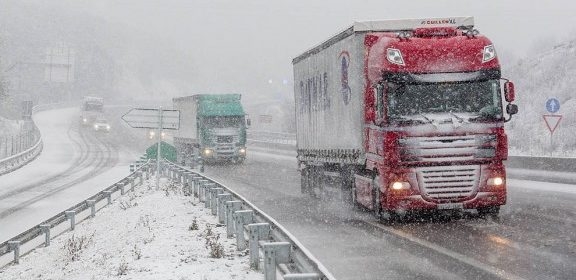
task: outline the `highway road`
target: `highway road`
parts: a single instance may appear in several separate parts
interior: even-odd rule
[[[89,127],[82,127],[79,122],[79,112],[77,108],[62,109],[46,111],[35,114],[34,119],[41,132],[44,145],[43,151],[38,158],[16,171],[0,176],[0,243],[51,217],[116,182],[128,174],[129,164],[139,157],[145,147],[138,140],[135,133],[124,133],[128,130],[118,121],[123,109],[117,108],[106,112],[112,121],[112,129],[110,133],[96,132]]]
[[[274,154],[274,151],[250,151],[249,156],[244,165],[230,165],[208,166],[205,172],[237,191],[273,217],[290,231],[339,279],[572,279],[576,273],[576,218],[576,192],[546,191],[549,183],[509,179],[509,202],[502,209],[499,219],[481,218],[473,211],[439,217],[429,217],[423,220],[414,219],[402,223],[384,224],[370,214],[340,202],[337,195],[333,195],[322,201],[300,195],[299,175],[296,170],[296,162],[293,156]],[[576,186],[561,185],[567,189]]]
[[[321,201],[300,195],[299,177],[294,156],[271,150],[249,149],[248,159],[241,165],[215,165],[206,167],[206,174],[226,184],[255,204],[287,228],[339,279],[572,279],[576,272],[576,205],[576,192],[572,191],[576,186],[514,179],[509,180],[509,202],[503,208],[499,219],[478,217],[474,212],[389,224],[382,223],[370,214],[340,202],[336,194]],[[38,113],[35,118],[44,138],[44,150],[38,159],[14,172],[0,177],[0,243],[99,191],[127,175],[129,164],[136,159],[151,142],[144,139],[146,131],[134,130],[119,122],[119,117],[128,108],[118,108],[107,111],[112,122],[112,133],[95,133],[78,125],[78,112],[75,107]]]

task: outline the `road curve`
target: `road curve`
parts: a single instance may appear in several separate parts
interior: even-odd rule
[[[137,153],[135,149],[123,143],[126,139],[118,134],[121,130],[114,131],[110,133],[96,133],[88,127],[84,127],[79,124],[79,112],[75,107],[41,112],[35,115],[34,119],[41,132],[44,144],[43,152],[36,160],[13,172],[0,176],[0,242],[6,240],[88,197],[115,182],[128,174],[130,162],[137,158]]]

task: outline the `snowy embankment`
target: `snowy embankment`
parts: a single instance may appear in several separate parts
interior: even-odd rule
[[[154,188],[153,177],[136,190],[114,201],[112,205],[101,209],[93,219],[88,219],[78,224],[74,231],[69,231],[53,239],[50,246],[38,248],[20,259],[20,264],[6,266],[0,273],[0,279],[183,279],[263,279],[262,273],[249,269],[249,260],[246,251],[237,252],[234,239],[226,239],[226,228],[219,224],[217,218],[210,214],[210,210],[191,200],[189,196],[183,196],[180,185],[162,180],[159,191]]]

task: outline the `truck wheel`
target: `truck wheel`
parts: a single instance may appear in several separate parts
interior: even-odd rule
[[[489,206],[487,207],[483,207],[477,208],[477,209],[479,216],[484,217],[489,216],[496,217],[499,215],[500,207],[501,206]]]

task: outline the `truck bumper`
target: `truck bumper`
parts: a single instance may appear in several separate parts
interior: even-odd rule
[[[425,200],[421,195],[399,196],[390,196],[386,198],[386,202],[383,208],[386,210],[420,210],[467,209],[475,209],[483,207],[504,205],[506,203],[507,195],[505,189],[503,191],[489,192],[479,192],[472,198],[466,201],[449,203],[441,203],[441,204]]]

